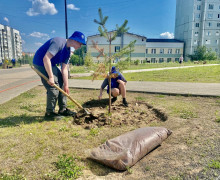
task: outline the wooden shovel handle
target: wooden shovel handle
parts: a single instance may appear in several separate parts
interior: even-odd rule
[[[55,84],[53,86],[66,96],[80,108],[83,109],[83,107],[77,102],[72,98],[69,96],[70,95],[65,92],[65,91]],[[30,67],[38,74],[38,75],[44,79],[44,80],[49,81],[49,79],[43,74],[33,66]]]

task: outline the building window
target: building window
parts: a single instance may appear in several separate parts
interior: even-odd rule
[[[198,36],[199,32],[195,32],[195,36]]]
[[[199,23],[195,23],[195,27],[199,27]]]
[[[201,6],[199,5],[197,5],[197,10],[201,10]]]
[[[196,48],[193,48],[194,55],[196,52],[197,54],[197,52]]]
[[[200,14],[196,14],[196,18],[200,19],[198,18],[200,18]]]
[[[159,63],[163,63],[164,62],[164,58],[159,58]]]
[[[208,19],[212,19],[213,18],[213,14],[208,13],[210,14],[208,14]]]
[[[214,4],[209,4],[208,9],[214,9]]]
[[[206,44],[210,44],[210,40],[206,40],[205,44],[206,42]]]
[[[156,49],[151,49],[151,54],[156,54]]]
[[[156,59],[155,58],[151,58],[151,63],[155,63],[156,61]]]
[[[210,21],[208,24],[208,27],[211,27],[212,25],[212,23]]]
[[[146,49],[146,54],[148,54],[148,49]]]
[[[194,40],[194,45],[197,45],[197,40]]]
[[[115,46],[115,52],[120,52],[120,46]]]
[[[217,23],[217,27],[220,27],[220,23]]]
[[[172,54],[172,49],[168,49],[168,54]]]
[[[160,49],[160,54],[164,54],[164,49]]]
[[[167,62],[171,62],[171,58],[167,58]]]
[[[218,14],[218,18],[220,18],[220,14]]]
[[[216,36],[219,36],[219,31],[216,31]]]
[[[180,54],[180,49],[176,49],[176,54]]]
[[[209,31],[207,32],[206,33],[207,36],[211,36],[211,32]]]
[[[218,44],[219,44],[219,40],[215,40],[215,43]]]

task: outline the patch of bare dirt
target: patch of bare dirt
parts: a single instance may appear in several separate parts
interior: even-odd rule
[[[144,102],[141,102],[131,101],[128,107],[124,107],[120,102],[117,102],[112,105],[111,113],[109,115],[108,110],[108,99],[103,99],[105,100],[92,100],[85,103],[86,109],[92,114],[88,115],[87,115],[81,111],[82,112],[77,113],[73,120],[73,123],[80,125],[87,129],[95,128],[105,126],[118,127],[124,125],[139,127],[142,127],[154,121],[166,121],[168,118],[167,114],[161,109],[154,108],[153,106]]]

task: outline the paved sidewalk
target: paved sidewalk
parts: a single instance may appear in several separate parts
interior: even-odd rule
[[[136,81],[129,81],[127,84],[127,91],[134,92],[159,93],[158,94],[179,95],[186,95],[203,96],[220,97],[220,83],[192,83],[172,82],[156,82]],[[101,80],[94,80],[96,81],[86,80],[70,79],[69,82],[69,87],[75,88],[94,89],[100,89],[100,87],[103,81]]]

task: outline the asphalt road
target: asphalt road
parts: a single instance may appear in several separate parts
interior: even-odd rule
[[[20,68],[4,69],[0,69],[0,104],[4,103],[26,91],[40,84],[41,84],[39,76],[29,67],[31,66],[25,66]]]

